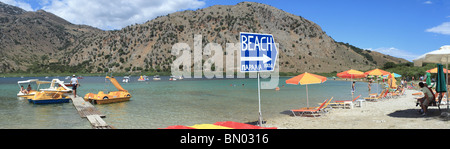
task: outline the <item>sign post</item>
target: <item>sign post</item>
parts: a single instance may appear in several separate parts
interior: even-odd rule
[[[261,98],[260,95],[260,76],[259,72],[265,72],[274,71],[278,52],[276,48],[274,39],[272,34],[268,34],[246,33],[242,32],[240,34],[241,52],[240,57],[241,55],[240,62],[240,72],[257,72],[258,82],[258,92],[259,114],[259,125],[262,126]]]

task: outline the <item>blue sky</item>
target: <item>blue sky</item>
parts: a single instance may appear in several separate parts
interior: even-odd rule
[[[246,0],[270,5],[296,15],[301,16],[318,24],[326,33],[337,41],[349,43],[360,48],[373,50],[386,54],[411,60],[427,52],[438,49],[444,45],[450,45],[450,0],[276,0]],[[236,5],[240,0],[146,0],[134,0],[130,1],[116,0],[0,0],[6,3],[18,6],[26,10],[33,11],[44,9],[76,24],[86,24],[107,30],[114,29],[119,29],[125,26],[150,20],[156,17],[177,11],[189,9],[194,10],[215,5]]]

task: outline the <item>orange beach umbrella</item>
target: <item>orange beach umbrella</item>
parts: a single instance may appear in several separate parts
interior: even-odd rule
[[[374,75],[379,76],[388,75],[392,73],[379,69],[373,69],[375,70],[371,70],[364,73],[367,75]]]
[[[346,71],[345,71],[337,74],[337,77],[342,78],[352,78],[350,79],[357,78],[363,78],[367,76],[368,75],[364,74],[364,72],[359,71],[351,69]]]
[[[437,73],[437,67],[432,69],[426,71],[426,72],[433,73]],[[450,71],[446,70],[448,69],[443,68],[443,72],[446,73],[446,72],[450,72]]]
[[[365,72],[366,75],[372,75],[379,76],[388,75],[392,73],[379,69],[375,69]],[[377,81],[377,95],[378,93],[378,79],[376,79]]]
[[[307,86],[309,84],[316,84],[325,82],[327,79],[327,78],[322,76],[305,72],[305,73],[299,75],[294,77],[287,80],[286,81],[287,84],[291,84],[298,85],[298,84],[302,85],[306,85],[307,104],[308,108],[309,106],[308,88]]]
[[[351,80],[354,78],[363,78],[367,76],[368,75],[364,74],[364,72],[359,71],[351,69],[346,71],[345,71],[337,74],[337,77],[344,78],[351,78]],[[353,98],[353,93],[352,95],[352,100]]]

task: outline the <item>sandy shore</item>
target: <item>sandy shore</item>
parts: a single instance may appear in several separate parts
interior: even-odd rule
[[[416,101],[415,96],[411,95],[412,93],[419,92],[414,90],[406,90],[406,95],[398,98],[390,99],[386,99],[382,101],[374,102],[365,102],[362,107],[355,107],[352,109],[332,109],[325,115],[318,117],[294,117],[288,108],[287,110],[281,113],[286,113],[279,117],[267,119],[266,127],[277,127],[280,129],[430,129],[449,129],[450,125],[449,118],[441,116],[441,113],[437,107],[429,107],[430,111],[429,115],[424,117],[417,112],[420,108],[415,106]],[[442,112],[447,112],[447,105],[441,105]]]

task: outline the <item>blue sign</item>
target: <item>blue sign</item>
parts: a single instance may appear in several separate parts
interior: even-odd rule
[[[274,39],[272,35],[268,34],[245,33],[241,32],[240,35],[241,47],[240,51],[241,55],[240,62],[240,72],[255,72],[274,71],[275,66],[278,52],[276,48]]]

